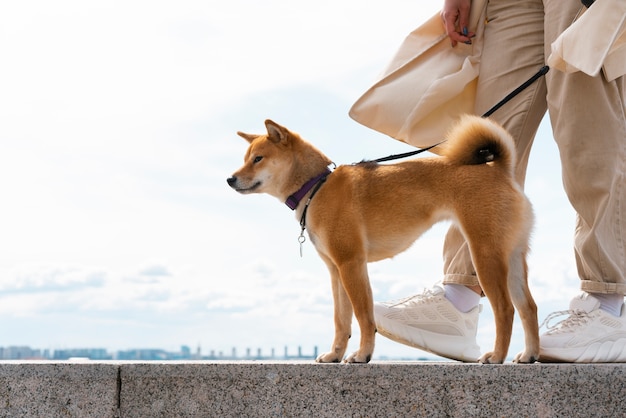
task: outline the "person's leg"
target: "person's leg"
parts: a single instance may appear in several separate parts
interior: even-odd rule
[[[468,288],[479,286],[465,240],[457,227],[451,227],[444,244],[444,284],[400,301],[374,304],[378,332],[391,339],[446,357],[474,362],[480,356],[476,340],[480,298]],[[490,0],[487,10],[488,22],[485,29],[485,36],[477,94],[476,113],[481,115],[531,76],[544,65],[543,44],[543,8],[541,0],[512,1],[508,0]],[[517,177],[521,184],[524,178],[530,148],[535,133],[546,109],[544,80],[540,79],[491,116],[511,132],[517,143],[518,163]]]
[[[626,290],[626,87],[623,77],[608,83],[603,76],[591,77],[579,72],[570,74],[554,71],[547,76],[550,116],[554,134],[560,152],[564,187],[568,197],[577,214],[574,247],[577,267],[583,293],[572,300],[568,317],[541,337],[541,359],[553,361],[626,361],[626,314],[623,308],[623,296]],[[556,0],[546,0],[546,40],[553,40],[572,20],[579,6]]]
[[[553,71],[546,76],[549,88],[548,95],[551,122],[561,158],[563,182],[566,193],[577,214],[574,249],[583,291],[600,293],[626,293],[626,86],[623,76],[609,83],[602,75],[591,77],[579,72],[569,74]],[[546,20],[546,34],[551,40],[557,36],[553,28],[568,26],[578,7],[566,12],[564,5],[570,2],[546,1],[546,19],[550,19],[551,24]]]

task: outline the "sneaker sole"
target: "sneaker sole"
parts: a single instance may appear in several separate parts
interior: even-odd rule
[[[565,349],[548,349],[540,347],[540,351],[539,362],[550,363],[622,363],[626,362],[626,339],[620,339],[616,341],[608,341],[595,343],[585,348]]]
[[[377,332],[387,338],[392,340],[430,353],[442,357],[466,363],[477,363],[480,356],[480,350],[478,346],[474,347],[468,347],[467,351],[472,351],[471,355],[448,353],[447,352],[429,347],[425,344],[420,344],[414,341],[410,341],[397,335],[394,333],[377,324]],[[438,339],[443,338],[437,334],[434,338]],[[425,331],[421,331],[421,333],[429,333]]]

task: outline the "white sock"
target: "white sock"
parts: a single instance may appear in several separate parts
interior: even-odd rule
[[[445,297],[461,312],[466,313],[478,306],[481,296],[466,286],[457,284],[444,284]]]
[[[621,312],[622,306],[624,302],[624,296],[620,294],[609,294],[593,293],[589,293],[594,297],[599,300],[601,304],[600,309],[617,317],[621,317]]]

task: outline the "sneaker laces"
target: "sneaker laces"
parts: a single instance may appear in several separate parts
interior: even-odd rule
[[[580,310],[565,310],[563,311],[557,311],[549,314],[540,326],[541,329],[545,325],[548,333],[566,332],[571,329],[578,327],[587,323],[591,316],[587,312]],[[569,315],[569,316],[553,325],[550,324],[550,320],[564,315]]]
[[[440,296],[442,294],[440,290],[435,290],[424,288],[423,292],[421,293],[395,300],[389,302],[389,307],[396,307],[402,305],[414,304],[418,304],[423,303],[432,298],[436,296]]]

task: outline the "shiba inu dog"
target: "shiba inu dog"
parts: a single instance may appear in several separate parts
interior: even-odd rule
[[[424,232],[438,221],[449,219],[457,223],[467,240],[479,282],[493,309],[496,325],[495,349],[475,360],[485,363],[502,363],[508,354],[515,307],[521,318],[525,335],[525,349],[514,358],[517,363],[532,363],[539,357],[537,309],[528,287],[526,258],[533,217],[531,205],[514,179],[515,151],[512,138],[502,127],[487,119],[466,115],[451,130],[444,143],[438,147],[437,156],[409,160],[393,164],[381,164],[366,161],[351,165],[343,165],[330,172],[331,160],[297,134],[269,120],[265,121],[267,134],[255,135],[238,132],[249,144],[242,166],[226,182],[239,193],[266,193],[276,197],[294,210],[304,233],[305,227],[319,255],[328,267],[332,282],[335,334],[331,349],[317,358],[318,362],[339,362],[344,358],[351,332],[351,321],[354,313],[360,328],[361,340],[357,351],[345,358],[346,362],[365,363],[370,361],[374,350],[376,328],[373,310],[373,300],[366,263],[392,257],[405,250]]]

